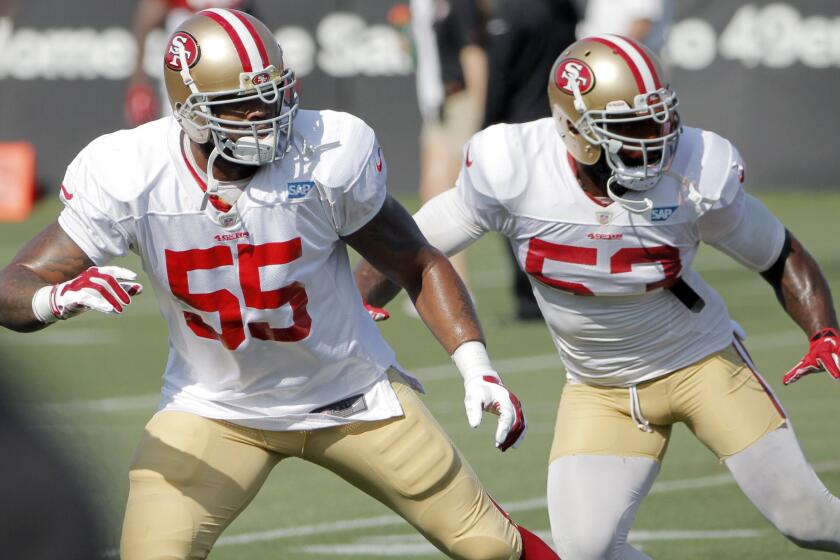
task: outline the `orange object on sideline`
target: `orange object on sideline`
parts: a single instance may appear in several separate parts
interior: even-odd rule
[[[27,142],[0,143],[0,221],[21,221],[26,219],[31,212],[35,198],[35,150],[32,144]]]

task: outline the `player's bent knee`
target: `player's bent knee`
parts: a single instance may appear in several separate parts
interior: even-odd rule
[[[824,511],[812,504],[804,503],[795,506],[788,506],[771,520],[775,527],[787,538],[798,546],[807,549],[840,552],[840,527],[837,523],[840,518],[837,511]]]
[[[170,495],[150,493],[138,496],[130,496],[126,510],[120,546],[122,560],[174,560],[202,558],[209,552],[209,546],[202,557],[191,553],[194,530],[191,507],[185,498],[179,499]]]
[[[520,542],[516,528],[496,506],[483,490],[473,474],[462,470],[453,483],[430,503],[419,519],[421,531],[440,549],[453,558],[464,560],[518,560],[519,556]]]
[[[455,546],[450,550],[450,557],[465,560],[519,560],[519,555],[506,543],[499,539],[492,539],[486,537],[472,537],[463,539],[457,542]]]
[[[560,558],[569,558],[579,560],[605,560],[613,558],[612,552],[619,546],[613,534],[585,534],[579,531],[575,531],[570,534],[566,531],[560,534],[554,533],[553,536]]]
[[[575,516],[575,510],[571,510],[561,523],[556,517],[552,521],[552,535],[560,557],[583,560],[603,560],[615,558],[615,552],[623,547],[624,543],[620,537],[620,531],[628,522],[621,514],[612,519],[609,515],[599,518],[588,515]]]

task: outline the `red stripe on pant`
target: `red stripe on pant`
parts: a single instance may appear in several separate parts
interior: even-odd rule
[[[742,341],[736,335],[733,341],[734,348],[758,382],[762,387],[777,410],[783,419],[787,419],[787,415],[779,401],[769,386],[760,374],[752,359]]]
[[[520,560],[561,560],[551,547],[534,534],[526,529],[513,522],[509,515],[493,498],[488,495],[491,501],[510,523],[515,526],[521,537],[522,549]]]

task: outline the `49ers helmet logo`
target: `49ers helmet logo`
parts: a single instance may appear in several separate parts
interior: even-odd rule
[[[186,58],[188,67],[193,67],[198,61],[200,57],[200,49],[197,42],[193,36],[188,33],[183,31],[179,31],[172,36],[167,47],[165,57],[165,63],[168,68],[175,71],[181,71],[181,52],[183,52]]]
[[[594,74],[587,64],[579,59],[570,58],[565,60],[557,66],[554,78],[556,86],[566,93],[572,95],[576,84],[581,94],[584,94],[591,90],[594,85]]]
[[[255,75],[251,80],[253,84],[257,85],[261,85],[266,83],[270,81],[271,77],[268,72],[262,72]]]

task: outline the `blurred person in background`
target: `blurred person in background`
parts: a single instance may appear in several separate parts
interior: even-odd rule
[[[488,84],[486,105],[482,129],[498,123],[522,123],[550,116],[545,78],[558,55],[575,40],[575,27],[578,22],[578,13],[572,0],[493,0],[487,30]],[[542,317],[527,276],[519,267],[510,245],[505,245],[513,273],[513,290],[516,317],[521,320],[541,319]]]
[[[783,535],[802,548],[840,553],[840,500],[829,492],[805,457],[786,413],[747,353],[741,328],[731,320],[723,299],[691,266],[701,242],[711,245],[762,276],[773,289],[783,310],[803,331],[809,350],[783,377],[784,385],[821,370],[840,380],[840,338],[835,307],[823,272],[794,235],[756,198],[744,192],[745,165],[736,147],[716,133],[680,125],[676,94],[665,79],[656,54],[631,38],[602,34],[577,41],[559,56],[547,79],[552,117],[526,123],[493,125],[472,137],[456,187],[427,202],[414,216],[425,238],[446,254],[456,253],[491,230],[509,238],[522,268],[527,271],[550,332],[568,377],[560,398],[548,473],[548,507],[555,544],[561,557],[576,560],[649,559],[627,540],[639,506],[654,484],[675,424],[683,422],[725,465],[746,497]],[[399,289],[364,262],[354,272],[361,295],[373,305],[383,306]]]
[[[487,61],[484,46],[484,17],[477,0],[410,0],[411,32],[416,60],[416,78],[418,102],[422,120],[420,139],[420,171],[419,198],[424,202],[451,187],[458,175],[464,143],[481,127],[484,110],[487,82]],[[468,285],[466,256],[462,254],[450,259],[459,274]]]
[[[0,0],[0,18],[7,17],[13,19],[15,14],[17,10],[17,0]]]
[[[0,549],[4,558],[27,560],[88,560],[99,557],[103,551],[103,543],[101,521],[90,498],[92,494],[81,481],[77,468],[42,430],[34,427],[35,422],[46,423],[43,413],[37,416],[25,414],[9,386],[4,383],[0,386],[0,478]],[[13,18],[17,8],[17,0],[0,0],[0,18]]]
[[[133,73],[126,94],[124,116],[127,125],[133,127],[151,121],[160,116],[170,114],[171,110],[167,99],[163,76],[158,64],[155,65],[156,72],[160,72],[155,78],[150,80],[144,65],[147,38],[151,32],[163,26],[167,37],[184,21],[193,14],[203,9],[216,7],[220,8],[235,9],[253,14],[253,0],[137,0],[132,22],[132,28],[137,50],[137,55]],[[158,83],[158,95],[151,82],[156,79]]]
[[[46,428],[34,428],[33,423],[47,424],[47,416],[26,414],[14,403],[8,385],[0,386],[0,448],[3,454],[0,463],[0,549],[4,558],[24,560],[89,560],[100,557],[104,551],[100,519],[90,498],[93,494],[81,480],[78,469],[45,433]],[[50,429],[50,435],[61,433]]]
[[[294,78],[271,31],[261,21],[236,10],[208,9],[191,16],[176,29],[164,52],[165,83],[174,115],[94,139],[69,165],[59,193],[64,206],[59,218],[27,244],[0,273],[0,325],[19,331],[35,331],[88,310],[120,314],[143,289],[132,271],[106,263],[131,251],[139,255],[169,329],[169,349],[159,408],[147,424],[133,461],[121,543],[121,560],[168,560],[205,558],[220,535],[254,497],[276,464],[293,456],[330,470],[396,512],[446,555],[460,560],[559,560],[543,541],[518,525],[491,499],[472,469],[416,394],[423,386],[401,368],[364,307],[352,279],[347,244],[406,288],[424,321],[453,359],[464,379],[468,422],[477,427],[484,411],[498,413],[495,446],[502,451],[520,444],[527,427],[519,400],[505,388],[491,364],[469,294],[448,260],[423,239],[410,216],[387,192],[385,160],[373,130],[355,116],[333,111],[299,110]]]
[[[626,36],[642,43],[658,54],[664,46],[667,33],[673,17],[673,9],[672,0],[586,0],[584,16],[577,29],[577,37],[583,37],[606,33]]]

